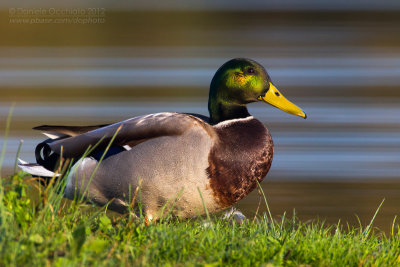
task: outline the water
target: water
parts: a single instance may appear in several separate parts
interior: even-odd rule
[[[386,199],[377,221],[377,226],[388,231],[395,215],[399,215],[400,191],[400,41],[398,33],[400,22],[398,11],[377,12],[371,11],[359,12],[352,7],[352,12],[341,11],[329,12],[317,11],[285,12],[238,12],[223,10],[209,13],[197,11],[187,12],[131,11],[125,12],[107,11],[106,23],[101,25],[20,25],[0,21],[0,131],[4,132],[5,119],[12,102],[16,101],[2,174],[12,173],[19,141],[24,140],[20,157],[27,161],[34,161],[34,146],[45,137],[30,128],[43,124],[81,125],[110,123],[144,114],[167,111],[207,114],[208,87],[212,76],[221,64],[233,57],[248,57],[257,60],[266,67],[276,86],[287,97],[307,112],[308,120],[292,116],[262,103],[249,104],[249,112],[268,126],[275,143],[274,160],[270,171],[262,185],[267,195],[272,212],[277,215],[296,210],[299,217],[305,220],[316,218],[326,219],[328,223],[336,223],[341,219],[357,226],[356,213],[364,224],[369,222],[382,199]],[[248,215],[253,216],[258,204],[258,193],[254,192],[237,205]],[[5,141],[0,136],[0,146]]]
[[[249,106],[250,113],[265,123],[271,132],[275,143],[275,151],[274,160],[269,177],[273,179],[297,179],[338,180],[375,178],[386,179],[398,178],[400,174],[400,132],[398,131],[400,123],[400,107],[390,99],[382,100],[380,104],[373,103],[365,100],[360,103],[352,103],[335,99],[336,103],[328,103],[334,99],[314,99],[313,103],[302,97],[295,100],[309,115],[307,120],[303,120],[261,103],[253,104]],[[132,102],[76,102],[70,103],[26,102],[16,105],[12,121],[12,129],[20,131],[11,134],[4,167],[9,168],[14,163],[15,155],[20,139],[25,140],[21,156],[28,160],[34,160],[33,155],[34,144],[39,142],[43,138],[39,133],[32,130],[24,123],[35,124],[70,124],[79,125],[116,122],[127,118],[155,112],[171,111],[178,112],[192,112],[207,115],[206,98],[194,100],[188,100],[179,102],[167,100]],[[3,115],[7,113],[7,103],[2,103],[0,110]]]
[[[193,87],[197,86],[208,87],[209,79],[215,73],[216,69],[227,58],[185,58],[181,59],[173,58],[121,58],[117,57],[95,58],[84,58],[37,57],[33,58],[0,58],[0,86],[6,87],[18,87],[27,86],[32,87],[55,86],[69,87],[86,86],[100,86],[104,87],[119,86],[180,86]],[[365,58],[359,57],[342,58],[332,57],[282,58],[272,57],[264,58],[257,57],[258,61],[268,68],[270,75],[283,86],[370,86],[376,84],[383,86],[391,86],[400,84],[400,53],[386,56]],[[349,48],[349,53],[353,50]]]

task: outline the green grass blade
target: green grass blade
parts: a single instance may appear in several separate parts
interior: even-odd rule
[[[3,146],[2,147],[0,159],[0,177],[2,177],[1,170],[2,172],[2,167],[6,151],[8,138],[11,122],[11,120],[15,105],[13,102],[10,108],[8,116],[7,115],[6,126],[4,136]]]
[[[386,199],[383,199],[375,212],[373,217],[368,225],[364,231],[364,236],[368,236],[371,230],[373,223],[374,222],[376,217],[382,206],[385,200]]]
[[[14,173],[16,173],[17,172],[18,162],[19,157],[23,143],[25,141],[21,140],[20,140],[16,155],[14,166]]]
[[[210,222],[211,221],[209,213],[207,208],[203,197],[199,187],[197,187],[197,189],[201,198],[203,206],[207,219]]]
[[[263,196],[267,209],[267,210],[269,217],[270,220],[273,228],[274,233],[275,231],[275,226],[273,218],[270,210],[266,196],[259,182],[258,181],[257,179],[256,181],[258,186]]]

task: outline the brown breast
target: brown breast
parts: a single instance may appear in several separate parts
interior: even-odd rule
[[[273,141],[268,131],[261,122],[251,116],[247,118],[229,121],[218,124],[214,126],[220,140],[212,147],[209,156],[209,166],[207,170],[210,180],[210,185],[217,200],[223,208],[230,206],[247,195],[257,186],[256,179],[261,182],[268,172],[272,163],[273,153]]]

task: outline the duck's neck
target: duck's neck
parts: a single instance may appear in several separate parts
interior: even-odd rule
[[[223,121],[228,120],[243,118],[250,116],[248,111],[246,105],[240,103],[234,98],[234,94],[230,94],[228,89],[225,84],[222,80],[221,76],[218,71],[214,76],[211,82],[210,86],[208,106],[210,117],[210,121],[213,125]]]
[[[208,104],[209,109],[210,117],[212,124],[216,124],[222,121],[248,117],[250,115],[245,105],[241,105],[223,102],[224,101],[215,101],[209,100],[209,106]]]

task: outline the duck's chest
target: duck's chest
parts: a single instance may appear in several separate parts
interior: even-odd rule
[[[217,200],[221,206],[229,206],[241,199],[251,192],[257,185],[256,179],[261,182],[269,170],[272,162],[273,154],[273,141],[268,131],[262,123],[252,117],[235,120],[218,124],[214,127],[218,135],[219,140],[212,149],[209,156],[209,166],[207,170],[210,180],[210,185]]]

